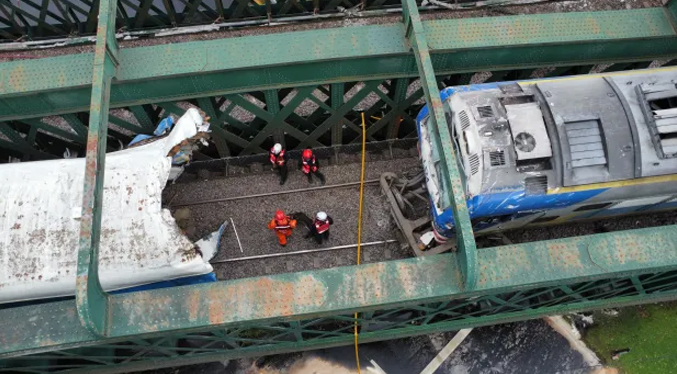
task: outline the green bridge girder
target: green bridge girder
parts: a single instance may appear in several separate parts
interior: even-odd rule
[[[111,90],[110,108],[156,103],[271,89],[418,76],[416,61],[405,41],[404,28],[400,23],[323,29],[121,49],[119,68]],[[620,11],[567,13],[423,21],[435,70],[438,75],[558,66],[670,59],[677,54],[672,18],[661,7]],[[89,106],[93,53],[81,53],[55,57],[2,63],[0,121],[86,111]]]
[[[506,246],[479,250],[477,260],[479,275],[477,288],[464,291],[455,253],[405,260],[215,283],[208,286],[192,286],[112,296],[113,318],[109,338],[98,337],[81,324],[73,301],[56,302],[1,311],[3,332],[0,336],[0,365],[39,366],[65,357],[78,358],[74,368],[119,371],[219,360],[250,355],[261,355],[353,343],[352,311],[360,310],[360,341],[365,342],[526,319],[551,314],[673,299],[677,296],[677,234],[673,226],[545,242]],[[176,341],[193,340],[211,343],[207,346],[176,345]],[[143,356],[140,351],[153,352],[154,356]]]
[[[239,25],[243,23],[302,16],[319,18],[328,15],[341,14],[340,7],[347,8],[359,7],[365,10],[373,10],[401,7],[398,0],[289,0],[269,1],[237,0],[233,1],[217,0],[212,2],[199,0],[181,0],[176,2],[168,1],[159,2],[151,0],[118,0],[116,17],[114,26],[115,30],[137,31],[210,24]],[[37,40],[50,38],[95,35],[100,0],[83,0],[79,2],[61,2],[57,0],[24,0],[20,3],[14,3],[9,0],[0,0],[0,42],[7,42],[17,40]]]
[[[12,132],[17,122],[37,123],[42,115],[66,114],[84,134],[82,111],[88,111],[87,162],[76,299],[0,310],[0,372],[27,371],[117,372],[332,346],[352,343],[353,313],[357,312],[362,342],[524,319],[563,312],[677,299],[677,230],[671,226],[481,249],[476,250],[452,145],[445,145],[444,159],[453,192],[460,239],[457,253],[308,272],[279,275],[109,296],[99,289],[96,265],[103,177],[109,109],[127,107],[138,117],[149,114],[149,105],[189,99],[221,116],[214,104],[219,96],[233,97],[262,90],[265,108],[256,114],[267,123],[254,131],[254,139],[243,147],[253,153],[271,132],[293,126],[278,111],[281,92],[328,86],[330,116],[308,133],[298,134],[298,145],[310,144],[337,126],[355,103],[343,102],[340,95],[350,82],[364,82],[370,93],[388,80],[399,100],[388,105],[397,115],[414,115],[406,92],[412,77],[420,77],[419,95],[432,105],[436,132],[449,131],[440,109],[438,82],[459,83],[474,71],[497,71],[495,79],[517,79],[535,68],[555,66],[554,75],[602,63],[615,63],[619,70],[657,59],[677,59],[677,39],[674,14],[677,2],[671,1],[663,8],[626,11],[539,15],[421,22],[414,1],[404,2],[404,25],[379,25],[249,37],[119,50],[111,35],[116,3],[103,0],[95,53],[0,64],[0,115]],[[302,35],[304,50],[282,51],[276,44]],[[164,56],[167,51],[193,53],[200,64]],[[264,45],[248,64],[240,54],[252,44]],[[152,119],[138,121],[143,126],[152,126]],[[225,116],[220,131],[228,131]],[[337,144],[333,131],[328,141]],[[22,139],[8,137],[13,145]],[[84,72],[71,69],[88,66]],[[388,94],[379,100],[393,100]]]
[[[423,92],[421,88],[408,91],[406,86],[418,85],[416,61],[404,39],[404,28],[400,23],[315,30],[121,49],[119,53],[120,64],[111,88],[110,107],[126,109],[136,121],[113,115],[109,119],[117,128],[108,134],[126,144],[136,133],[149,132],[162,110],[179,114],[184,110],[178,102],[189,101],[213,115],[217,148],[211,157],[223,157],[261,152],[271,140],[269,123],[287,132],[286,140],[291,148],[313,145],[338,145],[354,141],[359,131],[351,119],[359,117],[352,108],[366,97],[375,93],[382,99],[367,109],[382,118],[370,130],[371,141],[415,135],[414,120]],[[545,66],[558,67],[550,75],[585,73],[595,64],[614,63],[606,69],[619,70],[646,66],[655,59],[672,59],[677,53],[671,15],[661,7],[635,10],[423,21],[433,65],[440,85],[467,84],[475,71],[494,71],[493,80],[528,78],[533,70]],[[9,140],[0,139],[2,147],[25,159],[45,159],[50,154],[61,155],[66,147],[84,152],[92,78],[92,52],[48,58],[0,63],[0,130]],[[66,131],[40,119],[58,114],[75,131]],[[314,101],[318,108],[310,115],[297,115],[296,109],[305,99]],[[232,113],[240,107],[255,119],[246,123]],[[357,85],[362,88],[348,101],[342,97]],[[286,96],[297,93],[294,99],[282,105]],[[313,93],[316,89],[323,92],[323,99]],[[282,108],[273,114],[268,107]]]

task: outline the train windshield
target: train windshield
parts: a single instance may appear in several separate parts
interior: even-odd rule
[[[420,134],[420,138],[419,142],[422,162],[426,179],[427,188],[435,208],[441,211],[447,208],[450,204],[450,200],[447,193],[449,186],[447,181],[448,175],[446,168],[442,159],[443,157],[441,143],[438,134],[429,117],[420,122],[419,126]]]
[[[449,199],[450,183],[448,177],[448,170],[442,158],[444,157],[441,142],[438,135],[439,133],[437,132],[431,137],[432,141],[433,157],[436,173],[439,177],[439,184],[441,192],[439,202],[440,208],[445,209],[450,206],[450,197]],[[448,123],[451,123],[448,118],[447,119]]]

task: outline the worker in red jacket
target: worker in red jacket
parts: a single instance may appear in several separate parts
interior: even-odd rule
[[[280,185],[282,185],[286,182],[287,176],[287,171],[285,151],[280,143],[275,143],[273,147],[269,150],[269,158],[272,165],[272,169],[277,171],[280,177]]]
[[[320,210],[316,215],[311,228],[311,232],[315,238],[318,244],[322,244],[322,242],[329,239],[329,228],[333,223],[333,219],[324,212]]]
[[[302,153],[301,166],[303,173],[307,175],[309,183],[312,183],[312,175],[316,175],[320,181],[323,186],[325,183],[325,178],[323,174],[319,170],[319,163],[316,158],[311,149],[305,149]]]
[[[288,237],[291,236],[292,232],[296,227],[297,221],[292,219],[288,216],[284,214],[283,210],[277,210],[275,214],[274,219],[269,222],[268,227],[269,229],[274,230],[277,236],[279,244],[286,247]]]

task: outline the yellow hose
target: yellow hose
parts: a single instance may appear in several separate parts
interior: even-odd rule
[[[362,155],[361,166],[360,189],[359,201],[358,220],[357,243],[357,264],[361,265],[361,234],[362,224],[363,202],[363,198],[365,175],[365,161],[366,139],[366,126],[364,113],[361,113],[362,125]],[[358,323],[357,321],[358,315],[357,311],[354,315],[355,322],[354,323],[354,339],[355,355],[358,374],[361,374],[358,345]]]

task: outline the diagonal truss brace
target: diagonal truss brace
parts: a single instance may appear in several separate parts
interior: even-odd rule
[[[458,168],[458,163],[446,120],[440,96],[423,25],[417,7],[415,0],[403,0],[403,19],[405,31],[405,37],[413,50],[426,103],[430,110],[429,124],[431,132],[437,135],[443,148],[442,169],[442,178],[448,178],[447,182],[451,189],[452,208],[455,221],[458,249],[459,266],[463,278],[463,283],[466,290],[474,289],[476,282],[476,245],[467,206],[463,185],[463,180]]]
[[[98,259],[101,224],[108,120],[111,82],[117,73],[118,61],[118,48],[114,32],[117,3],[115,0],[101,0],[98,20],[97,37],[94,57],[89,126],[86,150],[86,167],[85,172],[76,282],[76,304],[81,323],[94,334],[106,336],[108,329],[110,296],[105,293],[100,284],[98,272]]]

